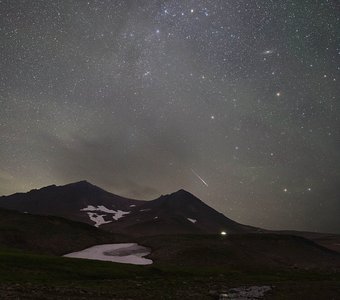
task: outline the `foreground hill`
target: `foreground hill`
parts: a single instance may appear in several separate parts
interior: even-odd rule
[[[275,233],[279,234],[288,235],[293,235],[302,237],[311,240],[320,245],[329,249],[337,252],[340,253],[340,235],[338,234],[322,233],[314,232],[294,231],[290,231],[287,230],[283,231],[276,231]]]
[[[271,270],[275,269],[284,270],[323,270],[329,272],[333,272],[340,271],[340,254],[334,251],[330,250],[302,237],[287,235],[269,233],[267,234],[234,234],[229,236],[209,235],[172,235],[166,236],[140,237],[138,242],[152,249],[150,258],[157,262],[168,265],[176,265],[181,267],[224,268],[234,270],[242,270],[246,272],[254,270]]]
[[[228,233],[242,233],[259,231],[259,229],[237,223],[231,220],[207,205],[187,191],[181,190],[171,194],[163,196],[151,201],[136,200],[124,198],[105,191],[85,181],[81,181],[63,186],[50,186],[25,193],[21,193],[0,197],[0,207],[26,212],[33,214],[61,216],[73,220],[87,223],[108,231],[140,236],[160,234],[215,234],[224,231]]]
[[[97,244],[112,243],[118,239],[111,234],[100,230],[94,227],[84,223],[76,222],[59,217],[31,215],[3,209],[0,209],[0,245],[2,249],[6,248],[23,250],[38,253],[59,255],[78,250]]]
[[[140,237],[139,242],[152,248],[151,258],[156,262],[151,266],[137,266],[107,262],[27,254],[20,252],[12,252],[0,251],[0,294],[2,299],[70,299],[74,300],[97,299],[203,299],[210,300],[219,299],[219,295],[240,289],[244,290],[252,286],[269,286],[273,288],[264,299],[338,299],[340,274],[337,270],[339,265],[339,255],[323,249],[311,242],[295,237],[257,234],[253,235],[242,234],[223,237],[215,235],[196,235]],[[257,296],[249,298],[242,296],[230,299],[263,299]]]

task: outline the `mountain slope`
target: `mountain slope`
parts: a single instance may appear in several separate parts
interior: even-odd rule
[[[138,210],[126,216],[118,224],[106,224],[101,228],[114,231],[116,230],[136,235],[147,235],[189,233],[219,233],[223,231],[230,233],[240,233],[257,231],[257,229],[249,226],[242,225],[231,220],[207,205],[190,193],[184,190],[180,190],[171,194],[162,196],[152,201],[148,201],[138,206]]]
[[[18,249],[38,253],[59,255],[82,249],[96,244],[111,243],[115,242],[120,237],[116,237],[109,233],[97,229],[90,225],[65,219],[60,217],[32,215],[3,209],[0,209],[0,244],[1,248]]]
[[[187,233],[219,233],[223,231],[230,233],[241,233],[259,231],[259,229],[239,224],[231,220],[207,205],[187,191],[181,190],[171,194],[162,196],[152,201],[132,200],[112,194],[85,181],[81,181],[63,186],[49,186],[38,190],[34,190],[27,193],[18,193],[13,195],[0,197],[0,207],[17,210],[34,214],[61,216],[73,220],[84,222],[109,231],[134,235],[174,234]]]
[[[110,193],[85,181],[81,181],[61,186],[52,185],[36,190],[32,190],[27,193],[18,193],[8,196],[4,196],[0,197],[0,207],[8,209],[16,210],[33,214],[61,216],[73,220],[79,221],[98,226],[104,221],[100,216],[105,214],[104,212],[109,210],[111,212],[105,213],[111,215],[116,218],[122,217],[122,212],[128,211],[130,205],[141,204],[141,201],[124,198]]]

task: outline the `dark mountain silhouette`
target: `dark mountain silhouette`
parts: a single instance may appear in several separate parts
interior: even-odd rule
[[[220,233],[224,231],[227,233],[241,233],[259,231],[253,227],[242,225],[228,218],[215,210],[190,193],[184,190],[180,190],[168,195],[164,195],[152,201],[146,201],[136,208],[137,210],[123,218],[121,222],[117,224],[110,223],[103,225],[102,229],[115,230],[116,225],[116,230],[135,235],[175,234],[180,233]]]
[[[87,223],[92,225],[95,223],[90,220],[87,213],[79,210],[89,206],[90,205],[96,207],[101,205],[111,209],[127,209],[130,205],[142,203],[140,201],[124,198],[110,193],[100,188],[85,181],[82,181],[61,186],[52,185],[36,190],[32,190],[27,193],[18,193],[8,196],[4,196],[0,197],[0,207],[8,209],[16,210],[33,214],[61,216],[70,219]]]
[[[215,210],[187,191],[181,190],[171,194],[162,196],[152,201],[148,201],[128,199],[108,192],[85,181],[81,181],[62,186],[51,185],[37,190],[33,190],[27,193],[18,193],[8,196],[0,197],[0,207],[33,214],[61,216],[72,220],[84,222],[109,231],[135,235],[173,234],[188,233],[219,233],[223,231],[230,233],[244,233],[260,231],[260,229],[243,225],[231,220]]]

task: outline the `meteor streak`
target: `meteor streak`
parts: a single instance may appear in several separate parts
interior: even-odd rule
[[[208,187],[208,185],[196,172],[192,169],[191,168],[192,173],[206,186]]]

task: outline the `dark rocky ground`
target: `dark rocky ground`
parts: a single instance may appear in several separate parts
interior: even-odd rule
[[[282,299],[309,299],[313,300],[328,299],[340,299],[340,293],[339,282],[331,282],[327,281],[307,283],[309,282],[299,282],[271,283],[274,285],[256,286],[257,287],[270,287],[270,290],[265,292],[263,297],[256,293],[249,293],[245,295],[246,291],[252,290],[253,286],[229,284],[218,280],[201,280],[197,279],[193,282],[187,281],[177,282],[176,286],[170,283],[164,285],[162,290],[153,287],[154,283],[147,281],[119,281],[106,282],[112,287],[102,290],[93,288],[58,286],[54,287],[25,283],[27,284],[4,283],[0,283],[0,299],[11,299],[62,300],[66,299],[75,300],[84,300],[93,299],[98,300],[111,299],[119,300],[136,299],[196,299],[209,300],[218,299],[221,294],[228,295],[229,299],[241,299],[245,300],[256,299]],[[237,293],[240,289],[244,293]],[[124,289],[119,287],[124,285]]]

